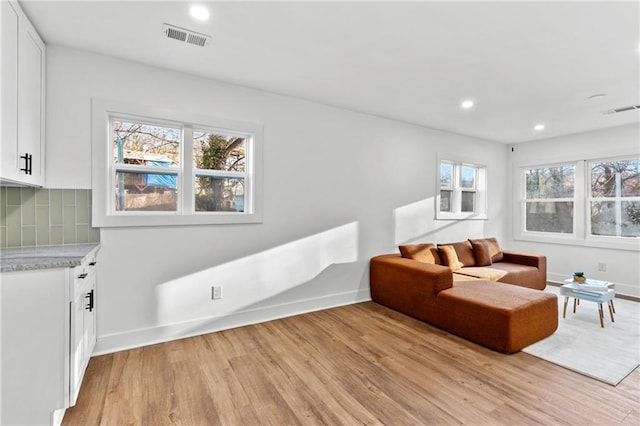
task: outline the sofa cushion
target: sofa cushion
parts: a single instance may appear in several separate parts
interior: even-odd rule
[[[476,262],[476,266],[482,267],[483,266],[491,266],[492,262],[489,245],[488,241],[470,241],[472,246]]]
[[[503,253],[497,240],[494,236],[490,238],[476,239],[469,239],[470,243],[475,241],[477,242],[482,241],[487,242],[489,246],[489,250],[491,257],[492,263],[500,262],[503,261],[504,257]],[[468,265],[471,266],[473,265]]]
[[[540,272],[538,268],[520,264],[505,262],[498,262],[488,268],[505,271],[505,275],[496,281],[504,283],[514,284],[519,286],[542,290],[546,287],[546,279],[539,280]]]
[[[430,244],[416,244],[400,245],[399,248],[402,257],[426,263],[442,265],[442,263],[436,245],[428,243]]]
[[[444,265],[449,267],[453,271],[457,271],[461,269],[464,265],[459,261],[457,254],[453,246],[449,245],[439,245],[438,250]]]
[[[466,267],[455,271],[457,275],[458,274],[490,281],[498,281],[502,278],[508,274],[508,272],[504,270],[490,267]]]
[[[473,249],[469,241],[464,241],[460,242],[442,244],[438,244],[438,249],[443,246],[452,246],[455,251],[459,261],[461,262],[464,267],[475,266],[475,258],[473,253]]]
[[[543,290],[545,285],[540,286],[537,279],[539,272],[537,268],[524,265],[505,262],[499,262],[486,267],[467,267],[456,270],[454,275],[463,275],[478,278],[485,280],[493,281]]]

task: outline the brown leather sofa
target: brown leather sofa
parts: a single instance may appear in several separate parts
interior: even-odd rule
[[[546,256],[502,251],[494,237],[455,243],[434,245],[430,244],[405,245],[400,247],[401,254],[387,254],[374,257],[370,262],[370,286],[372,299],[378,303],[421,320],[466,339],[503,353],[513,353],[552,334],[558,327],[557,296],[540,291],[546,287]]]

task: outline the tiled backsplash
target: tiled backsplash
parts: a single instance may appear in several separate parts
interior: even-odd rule
[[[86,189],[45,189],[6,187],[0,187],[0,247],[22,247],[99,242],[99,229],[90,227],[91,217],[91,191]]]

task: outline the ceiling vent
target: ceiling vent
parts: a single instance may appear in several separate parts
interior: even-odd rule
[[[608,115],[627,111],[640,110],[640,105],[630,105],[632,106],[627,106],[608,110],[602,111],[602,114]]]
[[[182,28],[165,23],[163,26],[163,33],[165,37],[190,44],[202,47],[206,46],[211,41],[211,36],[193,31]]]

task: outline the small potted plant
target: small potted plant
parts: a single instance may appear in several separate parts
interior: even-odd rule
[[[573,276],[575,282],[580,283],[584,283],[586,279],[583,272],[575,272]]]

